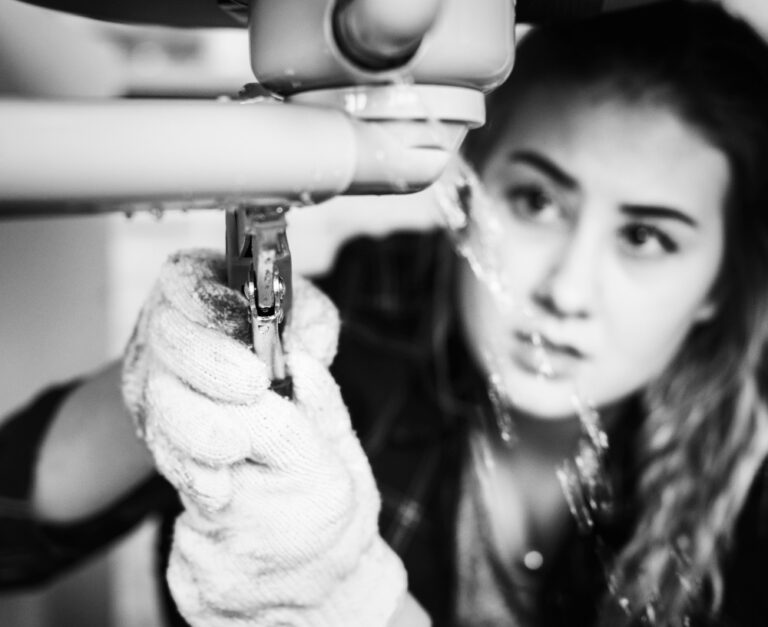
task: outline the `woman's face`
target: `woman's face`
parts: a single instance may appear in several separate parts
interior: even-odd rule
[[[572,415],[574,391],[599,407],[617,401],[645,386],[671,362],[693,325],[706,323],[716,308],[709,298],[723,257],[724,235],[723,205],[730,178],[726,156],[664,106],[593,97],[571,89],[549,87],[525,94],[515,106],[513,118],[480,174],[497,212],[501,243],[494,251],[511,307],[501,307],[485,285],[465,266],[462,271],[461,292],[462,319],[472,352],[485,371],[495,373],[506,397],[521,410],[544,418]]]

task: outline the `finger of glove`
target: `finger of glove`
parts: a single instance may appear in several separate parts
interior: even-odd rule
[[[337,455],[348,470],[356,477],[360,498],[378,499],[378,493],[368,459],[363,450],[359,440],[352,427],[348,411],[344,403],[338,386],[328,370],[321,364],[308,355],[300,353],[288,355],[288,362],[292,376],[296,400],[313,419],[318,430],[328,442],[328,446]]]
[[[328,445],[312,419],[293,401],[269,390],[255,403],[248,406],[248,418],[245,422],[251,445],[250,459],[256,463],[296,474],[316,474],[328,456]]]
[[[349,414],[341,396],[340,389],[325,365],[310,355],[302,352],[295,352],[287,355],[287,364],[292,377],[294,394],[296,400],[315,422],[318,429],[329,439],[335,439],[341,434],[350,430],[351,426]]]
[[[181,380],[202,394],[214,399],[230,403],[247,403],[255,401],[269,386],[269,378],[266,366],[248,347],[217,329],[205,327],[192,321],[173,307],[160,304],[150,322],[148,343],[151,347],[153,356],[158,359]]]
[[[217,329],[248,344],[250,336],[247,301],[241,293],[228,287],[226,283],[226,262],[224,256],[217,252],[208,250],[193,250],[178,252],[170,256],[161,268],[157,284],[165,299],[170,302],[172,307],[201,326]]]
[[[152,429],[160,433],[183,456],[210,466],[220,466],[234,463],[246,459],[250,453],[250,433],[246,426],[248,415],[248,406],[223,403],[199,393],[160,364],[156,364],[147,376],[146,405]]]
[[[198,463],[194,460],[181,454],[165,436],[162,432],[154,430],[150,425],[148,429],[147,442],[154,459],[158,472],[166,478],[178,491],[198,508],[205,512],[215,512],[225,507],[231,502],[233,494],[232,478],[228,466],[215,468]]]
[[[355,535],[348,533],[348,528],[355,525],[358,507],[362,505],[357,499],[354,482],[337,459],[316,465],[312,473],[275,472],[255,465],[239,465],[233,474],[233,506],[216,519],[224,526],[245,531],[227,539],[233,552],[254,552],[273,556],[272,561],[286,560],[294,567],[301,562],[318,559],[331,555],[337,545],[348,545]]]
[[[202,597],[203,589],[196,573],[198,569],[173,548],[169,560],[166,577],[171,594],[179,611],[191,627],[203,627],[210,624],[210,619],[207,604]]]
[[[407,572],[399,556],[377,535],[363,554],[359,556],[355,571],[341,581],[326,598],[321,609],[321,615],[325,617],[328,625],[356,624],[361,625],[389,625],[391,619],[396,613],[407,591],[408,581]]]
[[[169,562],[168,580],[174,598],[187,619],[192,615],[213,621],[215,616],[229,616],[234,619],[250,618],[252,624],[283,624],[278,617],[285,619],[287,624],[305,624],[334,626],[355,624],[369,595],[387,595],[393,605],[406,587],[405,571],[399,559],[376,534],[375,528],[360,545],[342,555],[321,554],[310,560],[299,559],[260,541],[262,537],[254,530],[223,528],[203,530],[190,524],[189,513],[185,512],[176,521],[174,540]],[[330,613],[319,623],[320,615]],[[377,585],[385,586],[387,590],[378,590]],[[364,625],[380,623],[364,621]],[[345,608],[352,613],[346,616]]]
[[[292,602],[303,606],[320,604],[343,576],[349,574],[360,555],[360,548],[347,558],[343,567],[328,558],[327,553],[316,553],[309,559],[294,552],[289,538],[282,537],[294,532],[291,526],[265,537],[262,529],[257,526],[235,528],[225,526],[203,527],[191,520],[191,512],[185,512],[176,520],[171,561],[177,561],[176,568],[189,570],[196,584],[201,588],[199,597],[189,599],[192,606],[199,602],[210,611],[221,608],[233,613],[266,611],[271,605]],[[181,584],[178,591],[185,600],[189,598],[182,581],[176,580],[175,585]],[[272,544],[271,539],[281,540],[279,544]]]
[[[291,311],[284,335],[284,343],[287,352],[302,351],[312,356],[326,366],[331,364],[336,354],[340,324],[338,311],[330,299],[307,279],[297,275],[293,279],[293,294]]]
[[[226,556],[216,549],[205,551],[203,560],[197,555],[191,556],[178,546],[190,543],[180,539],[192,531],[179,522],[187,514],[182,514],[175,524],[174,539],[170,552],[166,577],[171,595],[180,613],[191,627],[248,627],[254,625],[254,616],[245,615],[239,610],[240,603],[232,603],[218,594],[216,589],[223,584],[228,588],[233,584],[238,584],[235,591],[243,598],[247,598],[249,589],[253,588],[254,582],[244,581],[242,577],[232,576],[229,571]],[[212,546],[211,538],[192,532],[191,541],[201,547]]]
[[[253,598],[259,583],[258,578],[249,578],[250,572],[237,567],[237,560],[216,538],[217,533],[202,533],[185,523],[188,515],[185,511],[175,522],[174,537],[168,564],[167,579],[172,596],[180,612],[192,627],[233,627],[266,624],[258,620],[260,611],[264,611]]]
[[[186,465],[186,472],[187,482],[183,489],[184,495],[199,509],[208,514],[214,514],[230,505],[234,496],[234,490],[231,472],[229,467],[213,467],[200,464],[191,459]]]
[[[164,368],[159,367],[150,374],[147,395],[153,428],[164,435],[182,455],[187,456],[202,464],[214,466],[235,463],[246,460],[275,469],[290,469],[293,473],[308,472],[317,466],[324,453],[325,441],[305,415],[290,401],[268,390],[254,404],[238,404],[222,403],[199,394]]]

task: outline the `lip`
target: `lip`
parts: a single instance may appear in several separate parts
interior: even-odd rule
[[[559,379],[569,376],[587,357],[582,351],[570,345],[558,343],[539,333],[518,331],[513,334],[515,340],[512,355],[513,359],[517,365],[527,372],[548,379]]]
[[[548,353],[565,355],[570,356],[576,359],[585,359],[586,355],[582,351],[571,345],[562,343],[555,342],[540,332],[535,332],[517,331],[515,334],[516,339],[523,343],[529,344],[535,347],[540,347]]]

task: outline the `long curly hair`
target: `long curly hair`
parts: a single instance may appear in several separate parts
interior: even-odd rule
[[[510,79],[487,99],[489,125],[469,135],[464,146],[465,157],[479,170],[495,144],[520,92],[533,85],[551,82],[592,90],[627,103],[648,103],[667,107],[724,153],[730,166],[730,182],[725,209],[725,257],[714,288],[715,318],[694,328],[667,370],[641,393],[645,418],[637,444],[637,523],[631,538],[611,564],[612,594],[607,594],[602,608],[603,624],[627,625],[652,612],[658,625],[680,625],[691,612],[716,612],[722,601],[722,561],[732,541],[733,530],[749,490],[768,453],[768,422],[766,352],[768,333],[768,46],[748,25],[711,3],[669,2],[565,26],[554,24],[536,28],[524,37],[518,49],[518,61]],[[624,611],[617,611],[616,602],[621,598]]]

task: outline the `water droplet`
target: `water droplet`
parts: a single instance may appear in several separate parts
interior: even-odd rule
[[[544,561],[542,554],[538,551],[534,550],[530,550],[524,555],[523,562],[526,568],[534,571],[539,570],[542,566]]]
[[[530,328],[538,328],[539,314],[527,303],[517,301],[509,281],[510,272],[516,271],[507,264],[508,241],[503,223],[507,210],[503,200],[495,197],[488,192],[471,166],[460,157],[456,157],[445,173],[432,187],[437,207],[442,217],[446,232],[457,254],[464,259],[477,279],[487,290],[500,314],[526,318],[533,322]],[[603,467],[603,454],[608,446],[607,437],[601,428],[598,413],[579,391],[574,380],[574,395],[578,402],[575,408],[585,433],[583,440],[587,450],[579,459],[567,460],[556,471],[572,515],[583,533],[591,531],[595,523],[593,513],[610,511],[611,491]],[[495,347],[486,347],[485,363],[490,365],[491,374],[488,381],[489,397],[494,420],[488,420],[490,428],[495,427],[499,438],[509,446],[516,442],[512,413],[508,408],[509,399],[515,392],[502,386],[502,363],[495,356]],[[393,78],[394,83],[402,87],[400,99],[410,96],[420,99],[426,124],[433,130],[435,137],[445,137],[445,128],[416,89],[409,87],[410,76],[404,75]],[[552,378],[555,368],[543,338],[538,334],[534,339],[538,375],[544,380]],[[380,151],[373,156],[383,162],[385,155]],[[348,107],[360,106],[360,102],[350,101]],[[620,605],[629,605],[627,599],[619,599]]]
[[[403,177],[398,177],[393,179],[394,188],[399,191],[405,192],[409,190],[409,186],[407,180]]]
[[[505,445],[510,448],[516,444],[517,440],[516,432],[514,422],[510,411],[505,408],[501,388],[501,378],[498,373],[494,372],[489,375],[487,384],[488,396],[495,421],[498,434]],[[493,363],[494,359],[490,350],[486,352],[485,362]]]

